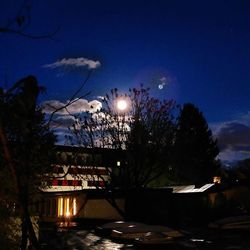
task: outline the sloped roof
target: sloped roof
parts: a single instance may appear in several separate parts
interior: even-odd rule
[[[208,190],[216,184],[212,183],[208,183],[210,184],[206,184],[198,188],[194,185],[190,185],[176,186],[171,186],[172,190],[173,188],[173,193],[200,193],[204,192]]]

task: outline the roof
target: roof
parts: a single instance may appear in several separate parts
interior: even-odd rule
[[[189,185],[177,186],[173,186],[170,188],[173,188],[173,193],[200,193],[204,192],[208,190],[216,184],[212,183],[208,183],[210,184],[206,184],[198,188],[194,185]]]
[[[119,149],[105,148],[95,147],[93,148],[89,147],[77,146],[59,145],[55,145],[57,150],[60,152],[66,152],[83,153],[104,153],[111,152],[109,153],[119,152],[123,152],[126,150]]]

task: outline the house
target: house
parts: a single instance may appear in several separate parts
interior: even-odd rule
[[[200,222],[203,217],[205,222],[208,215],[207,205],[211,202],[213,203],[214,197],[220,190],[221,185],[213,183],[204,185],[198,187],[194,185],[166,187],[160,188],[145,188],[136,190],[132,189],[123,193],[118,189],[112,188],[112,192],[107,187],[113,174],[120,171],[126,164],[124,151],[115,150],[104,148],[88,148],[65,146],[57,146],[57,153],[56,158],[51,167],[53,171],[46,184],[41,189],[41,195],[34,200],[32,208],[35,213],[39,215],[40,221],[51,222],[64,222],[82,219],[118,220],[123,219],[118,210],[126,211],[130,218],[137,220],[146,221],[150,223],[176,223],[183,222],[190,219]],[[114,208],[111,204],[110,200],[115,200],[119,209]]]
[[[74,220],[79,218],[115,220],[116,219],[122,219],[121,216],[113,206],[108,202],[111,198],[116,200],[116,202],[121,209],[124,209],[124,200],[118,192],[115,198],[109,196],[111,195],[105,187],[109,182],[113,171],[118,170],[123,164],[123,152],[105,148],[88,148],[65,146],[58,145],[55,162],[50,166],[53,168],[52,175],[48,176],[48,180],[41,189],[41,194],[35,200],[32,207],[33,211],[39,214],[41,221],[54,222]]]

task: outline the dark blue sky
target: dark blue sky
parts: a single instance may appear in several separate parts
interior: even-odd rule
[[[0,69],[0,84],[11,84],[17,80],[29,74],[36,75],[41,84],[47,87],[47,95],[43,99],[56,99],[64,101],[76,90],[84,79],[87,70],[83,68],[69,67],[48,68],[42,67],[65,58],[77,58],[82,57],[101,62],[101,66],[96,69],[85,89],[92,92],[88,99],[91,100],[107,92],[113,87],[124,90],[142,83],[151,87],[155,96],[162,98],[174,98],[179,103],[191,102],[198,106],[213,129],[225,153],[225,160],[239,159],[250,156],[250,98],[250,2],[237,0],[232,1],[212,0],[205,1],[179,0],[172,1],[164,0],[115,0],[94,0],[90,1],[78,0],[37,0],[28,2],[32,4],[30,25],[25,29],[25,33],[38,34],[50,33],[60,25],[60,29],[52,39],[32,40],[12,34],[0,34],[0,56],[1,60]],[[6,20],[14,18],[22,1],[14,0],[5,0],[1,2],[0,17],[0,25],[4,26]],[[163,89],[158,89],[161,79],[165,79]],[[223,145],[225,132],[227,136],[227,144]],[[242,142],[241,138],[248,138],[249,143]]]

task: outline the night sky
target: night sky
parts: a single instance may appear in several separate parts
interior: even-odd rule
[[[91,101],[96,100],[114,87],[124,91],[131,87],[135,87],[142,83],[152,89],[153,95],[159,98],[174,99],[179,103],[192,102],[202,111],[215,135],[218,139],[221,150],[220,158],[224,161],[229,162],[250,157],[250,1],[244,1],[236,0],[232,1],[212,0],[203,1],[169,0],[98,0],[87,1],[83,0],[38,0],[26,2],[31,6],[30,11],[24,8],[23,12],[30,17],[24,30],[26,34],[38,35],[47,34],[60,28],[51,39],[31,39],[13,34],[0,34],[0,83],[6,88],[21,78],[31,74],[35,75],[38,79],[40,84],[47,87],[47,94],[42,96],[40,102],[51,100],[65,102],[83,82],[90,67],[94,72],[81,94],[91,91],[87,99]],[[12,20],[20,10],[23,1],[15,0],[2,0],[0,11],[0,26],[4,26],[8,20]]]

